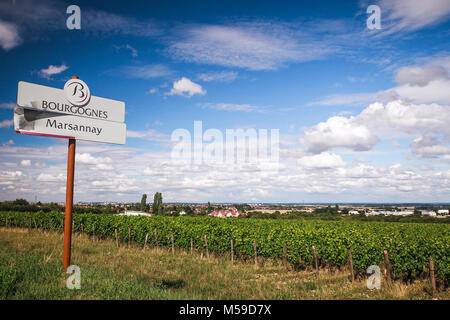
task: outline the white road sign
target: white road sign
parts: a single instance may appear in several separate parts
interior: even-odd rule
[[[125,144],[126,138],[126,124],[117,122],[101,120],[52,112],[28,109],[20,107],[14,108],[14,127],[16,132],[26,134],[39,135],[90,141],[118,144]]]
[[[55,112],[102,120],[105,121],[111,121],[123,123],[125,116],[125,102],[93,96],[91,96],[86,84],[80,80],[76,79],[72,79],[67,82],[64,90],[56,88],[20,81],[18,85],[17,105],[21,107],[46,111]]]

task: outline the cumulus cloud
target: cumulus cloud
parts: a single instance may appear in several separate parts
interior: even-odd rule
[[[22,160],[20,163],[21,166],[27,167],[31,166],[31,160]]]
[[[359,114],[355,119],[356,122],[363,124],[369,127],[379,135],[387,137],[392,136],[415,136],[429,133],[450,135],[450,129],[448,125],[450,118],[450,108],[436,104],[419,104],[419,105],[403,102],[399,100],[390,102],[386,104],[380,103],[374,103],[370,105]]]
[[[355,151],[368,151],[382,139],[409,138],[413,139],[410,145],[412,154],[419,158],[431,158],[443,156],[450,154],[450,148],[447,144],[450,139],[450,107],[436,104],[414,104],[398,100],[385,103],[377,102],[371,104],[357,115],[349,117],[331,117],[326,122],[322,122],[314,126],[304,129],[305,135],[299,139],[300,144],[309,152],[316,154],[338,147],[346,148]],[[394,141],[392,145],[397,147],[400,145]]]
[[[66,177],[61,173],[54,175],[46,173],[42,173],[37,177],[37,181],[44,182],[54,182],[65,181]]]
[[[112,161],[112,159],[108,157],[95,157],[93,156],[89,153],[82,153],[76,155],[76,162],[84,164],[100,164],[111,163]]]
[[[450,191],[450,170],[440,169],[423,171],[398,165],[389,165],[345,164],[339,155],[325,152],[317,155],[304,155],[298,158],[303,166],[294,161],[283,160],[278,171],[262,170],[249,165],[237,165],[231,167],[227,164],[209,163],[208,165],[182,164],[171,161],[170,150],[158,151],[151,151],[123,146],[105,145],[79,142],[77,158],[81,158],[83,163],[77,163],[76,178],[76,194],[79,201],[137,201],[143,193],[152,194],[157,191],[162,192],[166,201],[250,201],[263,202],[290,201],[304,196],[311,201],[355,201],[362,199],[369,201],[413,201],[419,199],[425,200],[447,199]],[[38,145],[29,147],[0,146],[0,198],[5,199],[25,198],[34,200],[35,190],[40,189],[39,201],[64,201],[65,179],[67,167],[66,159],[67,145],[55,142],[50,148]],[[46,168],[32,166],[23,168],[19,171],[5,169],[8,162],[14,162],[25,157],[35,162],[39,159],[53,159]],[[92,170],[96,161],[91,158],[107,158],[111,158],[104,163],[115,167],[110,170]],[[7,189],[10,185],[16,189]]]
[[[342,147],[349,148],[355,151],[366,151],[371,149],[375,144],[379,142],[379,138],[374,135],[365,125],[357,122],[354,117],[349,118],[336,116],[329,118],[326,122],[322,122],[310,128],[305,128],[305,135],[300,139],[300,143],[306,146],[308,151],[314,153],[320,153],[336,147]]]
[[[407,84],[401,85],[385,91],[385,96],[387,101],[391,100],[402,99],[414,103],[431,103],[450,104],[450,90],[447,89],[450,87],[450,79],[438,79],[429,81],[426,85],[421,86],[417,85]]]
[[[15,24],[7,22],[0,20],[0,45],[3,49],[3,50],[7,51],[17,46],[22,43],[22,40],[19,34],[17,26]]]
[[[437,137],[433,136],[420,136],[412,141],[410,144],[413,154],[420,158],[435,158],[441,156],[445,156],[450,155],[450,146],[441,144],[443,143]]]
[[[326,169],[342,167],[346,165],[346,164],[339,155],[335,154],[331,154],[327,152],[322,152],[322,153],[310,156],[306,156],[301,158],[296,161],[298,165],[306,168],[317,169]]]
[[[398,70],[395,79],[396,82],[403,84],[407,84],[419,86],[424,86],[433,80],[444,79],[448,79],[448,74],[445,68],[438,66],[431,66],[429,67],[403,67]]]
[[[331,95],[316,101],[310,102],[308,106],[351,105],[362,105],[375,102],[375,101],[386,102],[397,100],[402,100],[417,104],[428,103],[450,104],[450,90],[447,89],[450,87],[450,56],[446,55],[447,56],[430,59],[425,65],[415,66],[406,66],[398,69],[396,73],[395,80],[399,85],[385,90],[381,90],[377,92],[355,93],[348,93]]]
[[[176,81],[174,81],[173,86],[171,90],[168,94],[169,95],[179,95],[187,97],[191,97],[196,94],[202,95],[206,95],[206,90],[203,89],[202,86],[193,82],[189,79],[183,76],[180,80]]]

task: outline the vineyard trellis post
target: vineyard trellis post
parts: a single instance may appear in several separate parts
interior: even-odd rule
[[[436,287],[436,283],[434,269],[434,263],[433,258],[430,258],[430,276],[431,280],[432,290],[433,297],[435,297],[437,292]]]
[[[258,266],[257,257],[257,249],[256,240],[253,241],[254,256],[254,260],[255,268],[259,267]]]
[[[391,281],[391,269],[389,259],[388,251],[386,250],[384,250],[384,261],[386,277],[388,283],[392,282]]]
[[[349,265],[351,276],[351,280],[353,283],[355,279],[354,277],[353,262],[351,250],[348,251]]]
[[[210,259],[208,244],[207,237],[208,236],[204,235],[204,239],[206,248],[206,255],[209,262]]]
[[[145,249],[147,245],[148,237],[148,235],[150,234],[146,233],[144,244],[143,249]]]
[[[116,247],[118,248],[119,247],[118,236],[118,231],[116,227],[115,229],[115,235]]]
[[[233,239],[231,239],[231,263],[233,266],[234,262],[234,246]]]
[[[174,236],[172,231],[171,236],[171,242],[172,250],[171,248],[172,252],[172,256],[175,252],[174,243]]]
[[[317,277],[318,279],[319,275],[318,260],[316,252],[316,249],[314,245],[313,244],[312,248],[314,260],[315,266],[316,277]]]

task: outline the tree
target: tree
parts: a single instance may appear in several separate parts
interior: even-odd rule
[[[27,205],[29,204],[28,201],[27,201],[24,199],[15,199],[17,200],[13,201],[13,205]]]
[[[156,192],[154,196],[154,202],[153,200],[152,210],[153,214],[159,215],[164,213],[163,206],[162,198],[162,194],[160,192]]]
[[[145,212],[146,210],[147,212],[147,194],[143,194],[141,200],[140,206],[140,210]]]
[[[208,214],[212,212],[213,210],[209,201],[208,202],[207,212]]]

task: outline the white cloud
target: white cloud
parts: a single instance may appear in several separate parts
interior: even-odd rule
[[[305,32],[305,26],[266,22],[255,22],[251,23],[242,23],[231,25],[195,25],[183,26],[178,33],[178,40],[173,42],[169,47],[169,51],[172,56],[178,59],[191,62],[211,64],[255,70],[274,70],[288,63],[308,61],[320,59],[326,54],[337,49],[333,46],[318,42]]]
[[[441,106],[437,104],[423,104],[417,105],[400,101],[393,101],[386,104],[380,103],[374,103],[362,111],[355,119],[356,122],[363,124],[369,127],[380,136],[390,137],[415,136],[432,133],[437,134],[445,134],[450,136],[450,128],[448,124],[450,120],[450,108],[445,106]]]
[[[138,52],[135,48],[128,44],[127,44],[123,46],[120,46],[114,45],[114,49],[115,47],[116,51],[121,51],[119,50],[124,49],[129,50],[133,58],[138,56]]]
[[[130,50],[133,57],[137,57],[138,55],[138,51],[134,48],[128,44],[124,47],[129,50]]]
[[[83,30],[94,34],[115,35],[120,34],[129,36],[152,37],[160,35],[161,31],[157,24],[152,21],[142,19],[138,19],[98,10],[86,9],[83,14]]]
[[[16,103],[12,103],[13,102],[9,103],[0,103],[0,108],[5,109],[13,109],[17,106]]]
[[[258,106],[247,104],[239,104],[219,103],[203,103],[198,105],[202,107],[203,108],[213,109],[223,111],[228,111],[235,112],[233,111],[250,112],[265,112],[267,111],[269,107],[267,106]]]
[[[64,63],[59,66],[51,65],[46,68],[40,70],[39,73],[42,77],[47,78],[49,78],[54,75],[59,74],[63,72],[69,68],[70,67],[66,66]]]
[[[305,156],[297,160],[297,164],[302,167],[306,168],[317,169],[326,169],[333,168],[344,167],[346,164],[339,155],[335,154],[331,154],[327,152],[322,152],[322,153],[310,156]]]
[[[439,66],[421,67],[413,66],[411,67],[403,67],[398,70],[395,79],[396,82],[403,84],[408,84],[414,86],[420,86],[422,87],[434,80],[444,79],[448,79],[448,74],[445,68]]]
[[[317,101],[312,102],[308,104],[309,106],[320,105],[324,106],[333,105],[358,105],[371,103],[376,101],[387,102],[397,100],[402,100],[417,104],[426,103],[450,104],[450,90],[447,89],[450,87],[450,56],[446,55],[445,57],[434,58],[426,64],[421,66],[408,66],[398,69],[394,80],[400,84],[392,88],[370,93],[350,93],[331,95]]]
[[[121,71],[128,77],[133,78],[147,79],[154,78],[164,77],[172,74],[172,70],[171,70],[166,66],[162,64],[148,64],[150,65],[136,66],[129,66],[123,67]]]
[[[62,173],[55,175],[44,173],[42,173],[37,177],[37,181],[44,182],[54,182],[65,181],[66,178],[65,177]]]
[[[238,75],[238,73],[233,71],[220,71],[222,72],[218,72],[202,73],[197,76],[201,80],[205,82],[217,81],[220,82],[228,82],[232,81],[236,79]]]
[[[2,179],[9,178],[15,178],[24,176],[22,171],[1,171],[0,174],[0,182]]]
[[[3,49],[3,50],[7,51],[17,46],[22,43],[22,40],[18,32],[18,29],[16,25],[12,23],[7,22],[0,20],[0,45]]]
[[[435,166],[435,170],[420,171],[399,165],[390,165],[344,164],[339,155],[325,152],[316,156],[302,156],[305,165],[300,165],[295,161],[283,160],[279,171],[264,171],[248,165],[231,166],[224,164],[181,165],[171,161],[170,148],[159,152],[127,147],[87,143],[80,142],[77,146],[77,159],[82,154],[90,154],[80,158],[89,163],[78,163],[76,173],[76,201],[138,201],[144,192],[150,195],[157,191],[163,192],[164,201],[251,201],[261,202],[292,201],[303,199],[310,201],[380,201],[445,201],[450,193],[450,170],[440,168]],[[37,145],[28,147],[0,146],[0,198],[5,199],[26,198],[32,200],[39,189],[38,198],[42,201],[64,201],[65,179],[67,167],[66,161],[67,145],[63,143],[55,143],[50,148]],[[53,159],[45,169],[33,166],[20,168],[22,171],[7,170],[5,162],[14,162],[25,157],[29,159]],[[112,162],[104,164],[115,168],[94,169],[95,158],[110,158]],[[6,189],[10,186],[15,189]]]
[[[345,105],[350,106],[355,105],[359,105],[367,103],[372,102],[380,98],[379,93],[350,93],[346,94],[340,94],[330,95],[320,100],[311,102],[306,105],[313,106],[317,105],[321,106],[340,105]]]
[[[394,1],[388,0],[382,0],[379,2],[382,13],[382,27],[384,31],[383,34],[392,34],[397,32],[412,31],[435,25],[446,20],[450,15],[450,4],[449,0],[429,0],[425,1],[421,0],[398,0]]]
[[[450,90],[447,89],[450,87],[450,80],[446,79],[441,79],[437,80],[433,80],[423,86],[413,85],[409,84],[405,84],[385,91],[387,97],[392,97],[385,100],[394,100],[401,99],[415,103],[431,103],[450,104]]]
[[[326,122],[322,122],[314,126],[304,129],[305,135],[298,140],[308,152],[319,153],[337,147],[347,148],[356,151],[368,151],[382,139],[409,138],[415,139],[410,143],[412,154],[419,158],[430,158],[444,156],[450,153],[450,147],[446,144],[450,139],[450,107],[436,104],[414,104],[398,100],[385,103],[377,102],[371,104],[357,115],[349,117],[331,117]],[[401,145],[394,141],[392,145],[396,147]],[[443,139],[439,139],[442,135]]]
[[[179,95],[189,97],[191,97],[196,94],[202,95],[206,95],[206,90],[203,89],[202,86],[193,82],[189,79],[183,76],[180,80],[176,81],[174,81],[173,86],[171,90],[168,94],[169,95]]]
[[[22,160],[20,163],[21,166],[27,167],[31,166],[31,160]]]
[[[9,145],[13,145],[14,143],[15,142],[11,139],[9,140],[2,145],[6,146]]]
[[[433,136],[420,136],[412,141],[410,144],[413,154],[420,158],[435,158],[440,156],[444,156],[450,155],[450,146],[442,144],[442,141],[439,141],[439,139]]]
[[[168,142],[169,140],[167,135],[157,131],[158,130],[151,129],[147,129],[149,130],[141,131],[127,130],[127,137],[132,138],[139,138],[150,141],[159,142]]]
[[[326,122],[322,122],[312,127],[304,129],[305,135],[300,139],[300,143],[306,146],[306,147],[309,152],[318,153],[337,147],[342,147],[349,148],[355,151],[366,151],[371,149],[380,140],[363,124],[357,123],[354,117],[349,118],[341,117],[331,117]]]
[[[89,153],[83,153],[79,154],[76,154],[76,162],[84,164],[100,164],[111,163],[112,161],[112,159],[108,157],[95,157],[93,156]]]
[[[149,90],[146,92],[149,94],[154,94],[158,92],[159,91],[158,88],[153,88]]]
[[[4,128],[9,127],[13,125],[13,120],[4,120],[0,122],[0,128]]]

